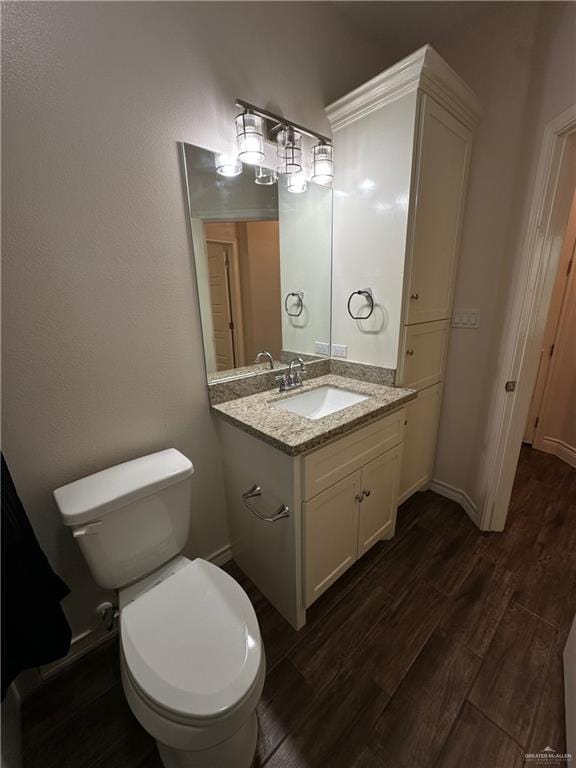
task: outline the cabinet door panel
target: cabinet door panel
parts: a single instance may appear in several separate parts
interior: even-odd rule
[[[450,317],[463,208],[465,196],[472,133],[426,94],[422,99],[418,159],[417,191],[410,265],[409,289],[405,298],[405,322],[409,324],[425,322]]]
[[[360,505],[359,518],[358,557],[362,555],[379,540],[392,537],[395,527],[399,488],[399,475],[402,446],[397,446],[371,462],[362,469],[361,485],[364,498]]]
[[[407,409],[400,477],[400,504],[431,480],[434,464],[441,399],[442,385],[438,384],[418,392],[418,397],[407,405]]]
[[[443,379],[449,336],[449,320],[442,320],[434,322],[407,326],[403,327],[402,341],[400,349],[403,356],[399,366],[399,380],[405,388],[424,389],[438,382]]]
[[[358,521],[358,510],[359,504],[356,497],[360,492],[361,471],[358,471],[324,491],[313,499],[303,504],[304,524],[305,602],[306,607],[310,606],[335,580],[357,560]]]
[[[339,479],[357,470],[372,459],[401,442],[405,417],[404,409],[400,409],[324,446],[313,451],[304,457],[304,480],[303,487],[304,499],[308,499],[328,488]]]

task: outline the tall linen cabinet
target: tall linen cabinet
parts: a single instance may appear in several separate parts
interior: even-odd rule
[[[430,46],[426,46],[326,108],[333,129],[336,163],[334,202],[333,344],[345,346],[348,360],[395,369],[397,385],[418,389],[418,398],[407,405],[399,496],[401,502],[432,480],[454,294],[473,133],[482,113],[476,95]],[[369,290],[375,307],[367,319],[353,319],[348,312],[348,298],[357,290]],[[366,316],[371,306],[358,295],[352,298],[353,315]]]

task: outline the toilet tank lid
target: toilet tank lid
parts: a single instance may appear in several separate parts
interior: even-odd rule
[[[74,526],[98,520],[107,513],[139,499],[157,492],[190,476],[194,470],[191,461],[177,450],[172,448],[131,460],[85,477],[54,490],[54,497],[62,516],[65,525]]]

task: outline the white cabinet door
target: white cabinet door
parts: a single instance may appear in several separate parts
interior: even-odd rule
[[[420,323],[450,317],[463,209],[465,197],[472,132],[428,96],[423,95],[420,109],[420,130],[417,163],[417,181],[411,251],[408,266],[409,280],[405,298],[404,315],[406,324]]]
[[[416,389],[424,389],[438,382],[443,379],[449,336],[449,320],[442,320],[433,322],[406,326],[403,329],[398,370],[398,383],[405,387]]]
[[[357,560],[358,520],[361,472],[357,471],[324,491],[311,500],[303,504],[304,528],[305,606],[309,606]]]
[[[359,519],[358,557],[362,556],[372,546],[379,540],[391,538],[394,533],[398,500],[400,463],[402,450],[401,446],[397,446],[363,467],[362,471],[361,484],[363,499],[360,504]]]
[[[404,501],[410,496],[429,482],[432,478],[434,463],[441,399],[442,385],[438,384],[418,392],[417,398],[409,402],[406,408],[407,412],[406,416],[400,478],[400,503]]]

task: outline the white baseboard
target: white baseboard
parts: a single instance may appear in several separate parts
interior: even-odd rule
[[[551,453],[571,466],[576,468],[576,449],[563,441],[548,437],[545,437],[538,448],[548,453]]]
[[[480,527],[480,512],[475,504],[466,492],[440,480],[432,480],[429,485],[429,489],[441,495],[458,503],[464,510],[475,524],[476,526]]]
[[[232,559],[231,547],[229,543],[214,552],[210,555],[206,557],[206,559],[218,566],[221,566],[227,562]]]
[[[46,681],[55,677],[88,653],[92,652],[118,634],[118,623],[116,618],[113,629],[109,631],[99,628],[89,629],[73,638],[70,650],[66,656],[50,664],[45,665],[39,668],[40,678]],[[231,546],[227,544],[204,558],[220,567],[231,559]]]

